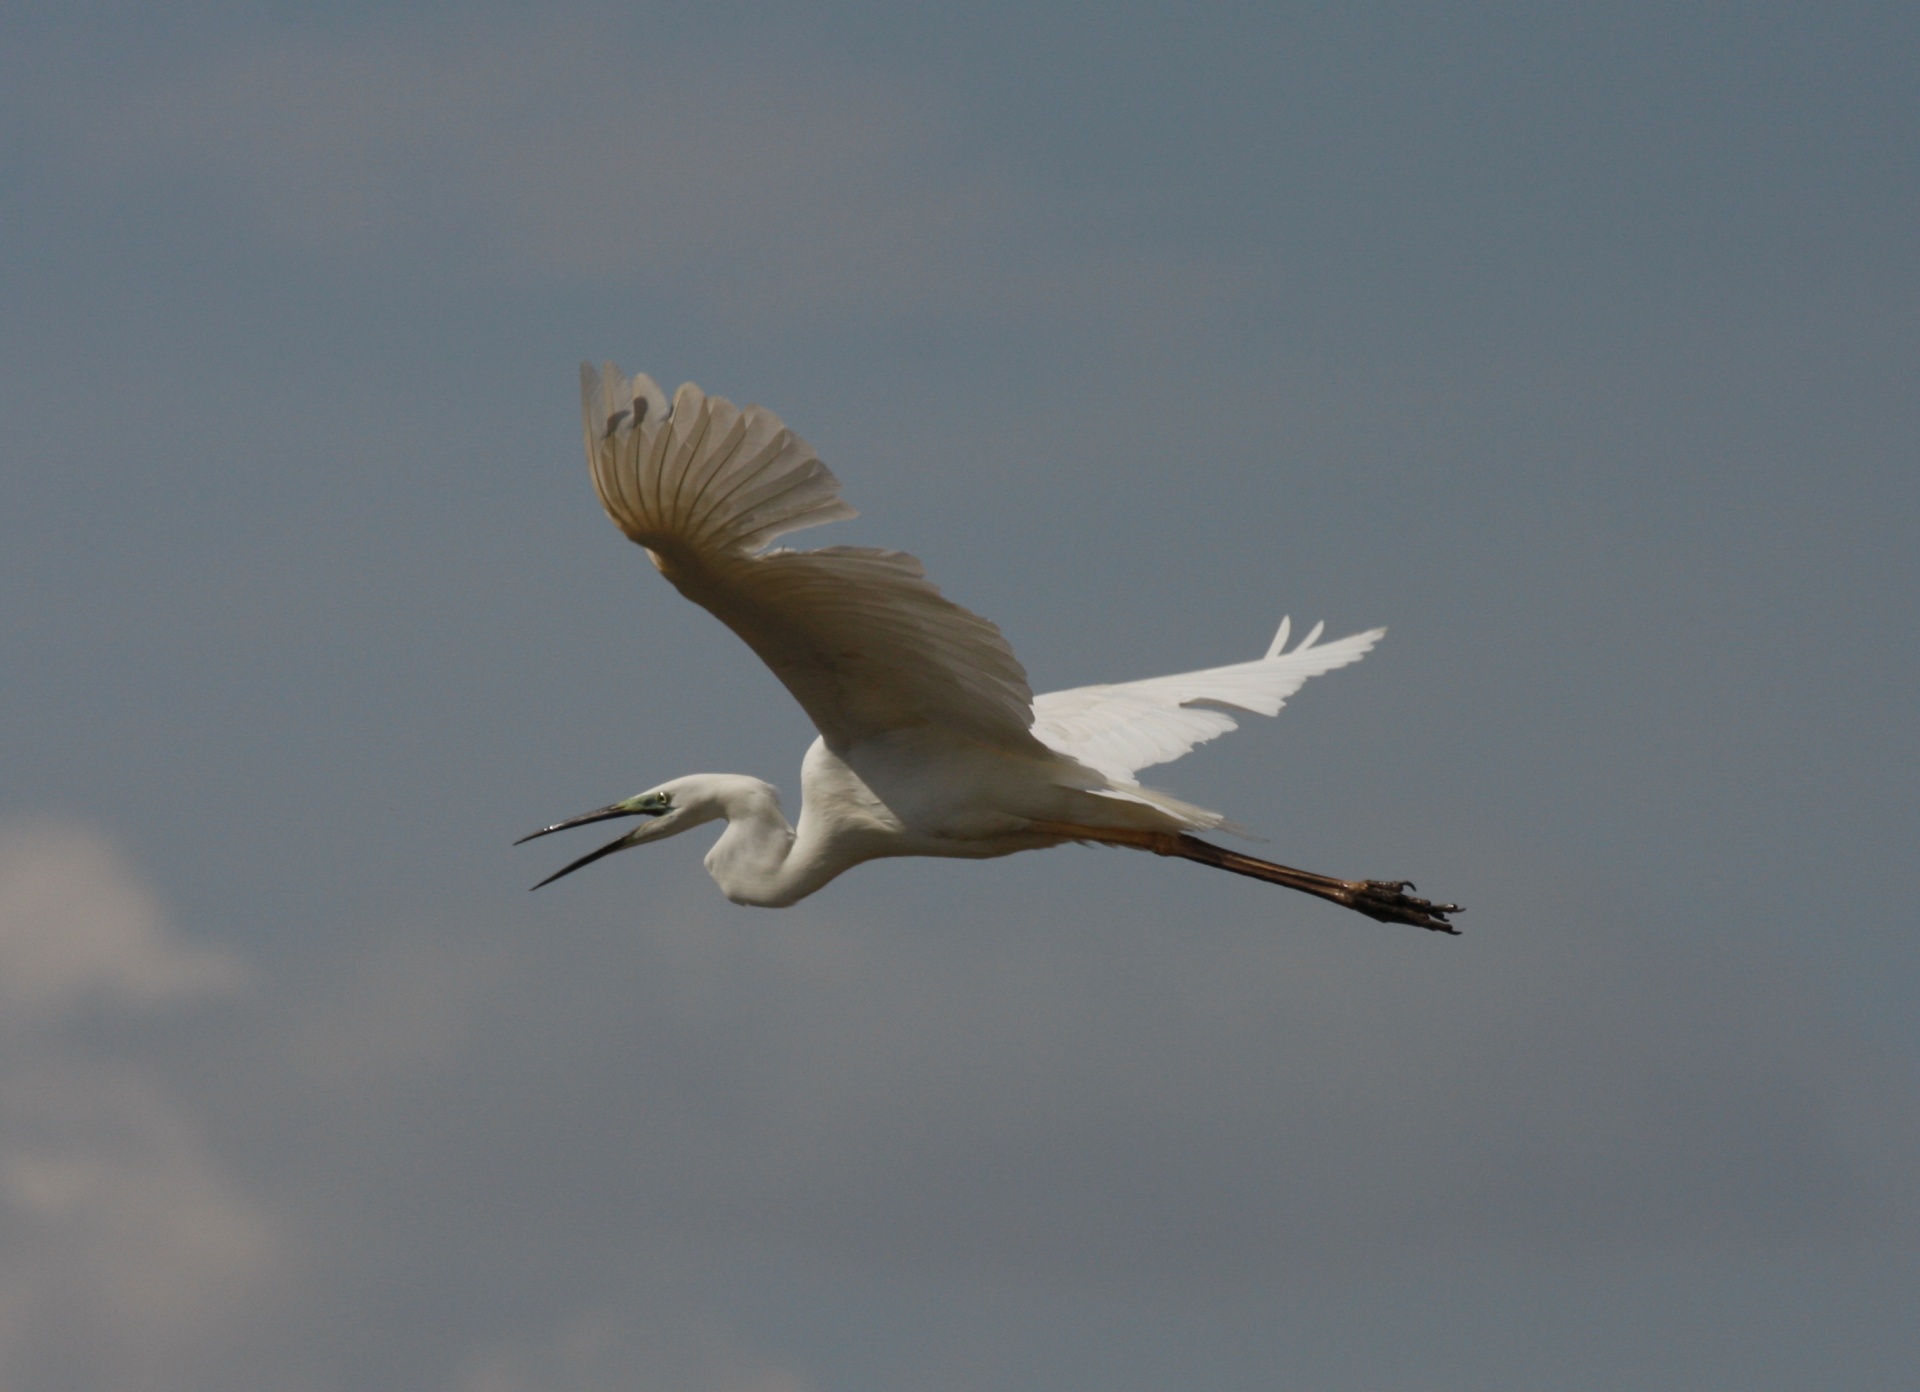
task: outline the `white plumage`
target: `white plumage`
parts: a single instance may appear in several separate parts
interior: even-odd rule
[[[916,559],[904,553],[857,547],[759,551],[779,535],[858,515],[840,496],[837,481],[808,445],[762,407],[742,410],[687,383],[676,392],[670,410],[657,384],[643,375],[629,382],[610,364],[598,374],[582,368],[589,455],[597,494],[609,515],[677,587],[739,634],[786,685],[830,743],[852,743],[898,729],[934,725],[1016,750],[1031,747],[1031,694],[1024,671],[996,626],[941,597]]]
[[[1317,625],[1295,650],[1283,652],[1291,622],[1285,618],[1266,655],[1255,661],[1119,684],[1090,686],[1040,694],[1033,699],[1033,734],[1051,748],[1093,768],[1117,782],[1130,783],[1139,769],[1176,760],[1198,745],[1238,728],[1238,721],[1223,706],[1271,717],[1309,678],[1358,661],[1386,632],[1381,627],[1317,647],[1323,625]]]
[[[677,588],[740,635],[792,693],[821,733],[802,765],[803,806],[797,827],[787,824],[772,786],[740,775],[694,774],[533,834],[624,816],[648,818],[628,834],[566,867],[543,884],[610,853],[721,818],[729,824],[706,861],[720,887],[738,903],[789,905],[860,861],[899,854],[986,858],[1078,840],[1151,849],[1303,889],[1373,916],[1452,932],[1443,906],[1405,896],[1404,882],[1342,881],[1274,865],[1199,841],[1190,832],[1222,825],[1221,815],[1139,785],[1134,775],[1237,727],[1232,711],[1274,715],[1308,678],[1359,660],[1385,632],[1379,628],[1319,646],[1320,625],[1290,652],[1286,621],[1263,658],[1209,670],[1032,695],[1025,672],[995,625],[942,597],[913,556],[874,548],[763,549],[780,535],[854,516],[830,470],[775,414],[681,386],[670,401],[650,377],[627,378],[612,364],[582,371],[584,436],[596,493],[609,516]]]

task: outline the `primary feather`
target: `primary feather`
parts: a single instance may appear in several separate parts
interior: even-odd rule
[[[1119,782],[1131,783],[1137,770],[1178,759],[1197,745],[1238,728],[1235,717],[1221,706],[1272,717],[1309,678],[1360,660],[1385,633],[1382,627],[1318,646],[1319,625],[1292,652],[1283,652],[1291,621],[1284,619],[1274,642],[1261,660],[1123,683],[1088,686],[1041,694],[1034,698],[1034,734],[1047,745]]]
[[[583,365],[583,406],[594,485],[606,512],[681,592],[731,627],[785,684],[831,744],[842,745],[927,725],[1035,756],[1047,752],[1030,734],[1032,695],[1025,672],[996,626],[941,596],[916,558],[897,551],[839,546],[810,551],[758,550],[782,534],[858,515],[839,495],[838,481],[806,443],[764,407],[737,408],[686,383],[668,404],[663,391],[645,375],[628,380],[610,363],[598,373]]]

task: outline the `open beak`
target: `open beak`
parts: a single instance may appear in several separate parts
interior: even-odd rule
[[[518,839],[513,844],[517,845],[565,829],[620,817],[632,816],[657,817],[664,814],[661,810],[635,808],[628,800],[557,822]],[[651,823],[643,823],[640,827],[572,862],[531,887],[536,890],[606,856],[638,844]]]

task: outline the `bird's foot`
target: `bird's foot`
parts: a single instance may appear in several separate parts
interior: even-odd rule
[[[1450,903],[1438,904],[1405,893],[1415,887],[1411,881],[1367,881],[1347,882],[1347,891],[1338,898],[1347,907],[1382,922],[1397,922],[1457,936],[1461,930],[1448,921],[1447,915],[1463,911],[1459,905]]]

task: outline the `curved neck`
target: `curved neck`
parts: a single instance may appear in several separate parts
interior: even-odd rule
[[[800,834],[785,820],[775,788],[761,781],[741,776],[729,776],[714,792],[713,816],[724,818],[728,827],[703,860],[709,873],[729,900],[744,905],[781,908],[809,895],[836,876],[846,866],[828,861],[818,837],[809,835],[808,817],[802,816]]]

